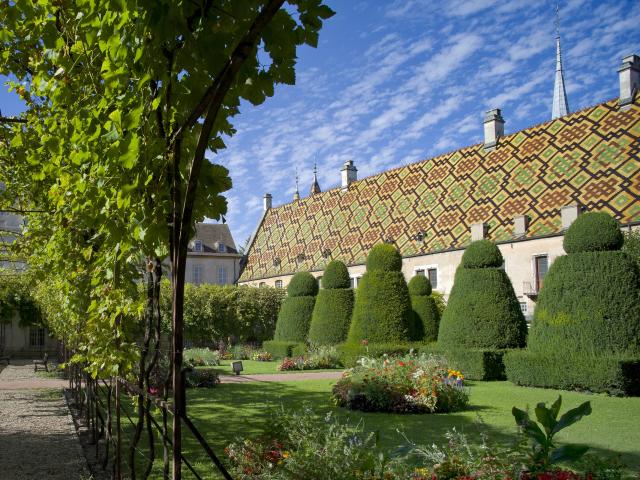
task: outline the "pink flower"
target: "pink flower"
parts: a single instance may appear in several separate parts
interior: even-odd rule
[[[361,345],[364,346],[368,346],[369,343],[367,339],[363,339],[362,341],[361,339]]]

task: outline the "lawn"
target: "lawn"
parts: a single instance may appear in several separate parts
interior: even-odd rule
[[[483,431],[496,441],[508,443],[516,439],[516,427],[510,411],[513,406],[533,408],[539,401],[552,402],[560,392],[564,398],[562,412],[587,400],[591,401],[593,413],[557,436],[560,442],[586,443],[595,451],[609,455],[620,455],[622,461],[634,471],[640,470],[640,398],[619,398],[573,392],[518,387],[508,382],[470,382],[471,407],[468,411],[450,414],[422,415],[408,415],[350,412],[332,406],[328,397],[333,380],[309,380],[300,382],[224,384],[210,390],[188,390],[188,414],[220,456],[223,448],[236,438],[260,433],[269,423],[272,409],[280,407],[299,408],[305,403],[321,414],[331,410],[354,423],[362,419],[366,430],[380,432],[380,447],[390,452],[403,442],[402,434],[414,442],[425,444],[442,443],[444,433],[453,427],[466,433],[475,441],[479,441],[479,430]],[[189,433],[185,435],[185,455],[207,471],[206,463],[197,461],[203,459],[201,451]]]
[[[242,360],[243,368],[242,374],[248,375],[261,374],[283,374],[290,373],[313,372],[340,371],[344,369],[306,370],[280,371],[276,369],[280,363],[279,361],[268,361]],[[231,363],[235,360],[220,360],[220,367],[216,368],[221,374],[232,374]]]

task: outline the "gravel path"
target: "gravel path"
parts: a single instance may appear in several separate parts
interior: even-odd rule
[[[220,375],[221,383],[233,383],[256,382],[278,382],[295,381],[310,380],[333,379],[337,379],[342,376],[342,372],[303,372],[299,373],[271,374],[241,375]]]
[[[64,400],[61,388],[43,390],[52,380],[35,377],[32,365],[11,365],[0,371],[0,478],[7,480],[47,479],[54,480],[77,480],[90,478],[71,416]],[[20,384],[28,386],[21,389],[13,388]]]

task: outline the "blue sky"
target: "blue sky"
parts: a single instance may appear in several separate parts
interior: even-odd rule
[[[324,190],[339,185],[341,165],[348,159],[354,160],[360,178],[482,141],[483,112],[494,107],[502,109],[507,134],[550,119],[555,64],[554,1],[523,0],[450,0],[444,3],[427,0],[326,0],[337,14],[325,23],[317,49],[304,48],[299,51],[296,86],[278,86],[274,97],[258,107],[243,104],[242,113],[233,120],[238,133],[227,141],[228,148],[214,160],[228,167],[235,187],[229,192],[229,211],[226,217],[238,246],[254,231],[262,212],[262,196],[266,191],[273,195],[274,206],[289,202],[293,196],[296,166],[299,172],[301,196],[309,195],[314,161],[318,164],[320,186]],[[560,3],[562,45],[566,87],[571,112],[618,96],[617,70],[621,57],[629,53],[640,53],[640,2],[569,0]],[[5,115],[19,111],[19,103],[3,89],[0,93],[0,107]]]

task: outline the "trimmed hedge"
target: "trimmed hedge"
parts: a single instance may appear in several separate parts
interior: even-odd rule
[[[439,328],[438,341],[445,348],[465,348],[489,350],[524,347],[527,333],[527,326],[512,285],[505,271],[495,265],[502,265],[502,257],[496,245],[484,239],[470,245],[463,256],[462,263],[457,269],[453,286],[447,306],[443,313]],[[493,265],[495,266],[478,267],[478,265]]]
[[[353,289],[321,289],[318,295],[313,312],[309,333],[309,342],[313,344],[322,345],[335,345],[339,343],[344,342],[348,334],[354,302]]]
[[[462,266],[469,269],[478,268],[494,268],[501,267],[504,261],[500,251],[494,243],[489,240],[480,240],[471,243],[466,249],[463,255],[461,262]]]
[[[551,265],[539,296],[529,337],[528,346],[531,351],[542,353],[564,352],[570,350],[586,354],[617,353],[640,356],[640,274],[637,263],[623,251],[581,252],[560,257]]]
[[[445,349],[435,343],[433,343],[418,348],[420,353],[439,355],[446,358],[451,367],[462,372],[466,379],[487,381],[496,380],[505,380],[506,378],[503,357],[508,350],[454,349]]]
[[[524,350],[514,350],[507,353],[504,358],[507,378],[512,382],[518,385],[573,390],[577,389],[605,393],[613,395],[627,395],[640,396],[640,357],[635,359],[605,355],[593,356],[566,352],[562,354],[540,354]]]
[[[396,271],[401,271],[402,265],[402,258],[399,252],[393,245],[385,243],[374,245],[369,252],[366,263],[367,271],[383,271],[387,272]]]
[[[280,341],[270,340],[263,342],[262,347],[264,350],[271,354],[274,359],[281,359],[287,357],[295,357],[303,355],[306,350],[306,346],[301,343],[286,341]]]
[[[415,275],[410,281],[408,285],[413,313],[413,320],[411,326],[410,336],[411,340],[416,341],[433,342],[437,340],[440,318],[440,314],[434,298],[431,297],[432,289],[430,282],[425,276],[419,275]]]
[[[316,298],[315,296],[303,296],[301,297],[287,297],[283,302],[279,313],[275,331],[274,340],[280,341],[299,342],[305,342],[308,336],[309,328]]]
[[[363,357],[378,358],[386,354],[390,356],[402,356],[408,354],[414,346],[407,344],[397,344],[389,343],[369,344],[367,347],[360,344],[347,343],[336,346],[336,348],[341,362],[345,368],[351,368],[356,366],[358,360]]]
[[[287,295],[291,298],[295,297],[312,296],[317,295],[319,289],[317,280],[310,272],[297,272],[292,278],[287,287]]]
[[[358,286],[348,338],[348,343],[358,343],[362,340],[367,340],[371,343],[400,343],[409,341],[409,329],[413,315],[407,285],[402,272],[371,271],[364,274]]]
[[[350,278],[348,270],[344,263],[340,261],[335,260],[330,262],[324,270],[321,282],[324,289],[350,289]]]
[[[566,234],[563,241],[563,246],[566,253],[570,254],[584,252],[607,251],[613,251],[618,250],[623,246],[624,238],[617,221],[607,213],[603,212],[590,212],[579,216],[571,225]]]

